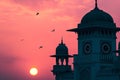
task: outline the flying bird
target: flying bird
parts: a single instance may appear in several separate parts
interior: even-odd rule
[[[19,40],[22,41],[24,41],[24,39]]]
[[[36,15],[39,15],[39,12],[37,12]]]
[[[39,49],[43,48],[43,46],[39,46]]]
[[[55,29],[54,29],[50,32],[55,32]]]

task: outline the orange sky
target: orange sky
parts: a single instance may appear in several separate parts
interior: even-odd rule
[[[65,42],[69,49],[69,54],[73,54],[77,53],[77,35],[74,35],[76,34],[65,31],[68,29],[75,28],[80,21],[83,16],[84,15],[92,9],[94,8],[94,0],[0,0],[0,52],[0,80],[49,80],[53,80],[53,76],[51,72],[52,66],[55,62],[54,59],[50,58],[49,56],[55,53],[55,49],[59,43],[62,37],[64,38],[64,42]],[[98,0],[98,2],[99,8],[111,14],[114,19],[114,22],[118,25],[116,26],[120,26],[120,21],[119,23],[120,17],[120,1],[118,0],[107,0]],[[35,77],[31,77],[29,74],[29,70],[31,66],[35,66],[39,69],[39,73],[40,74]],[[42,49],[38,49],[40,45],[44,45]],[[52,28],[53,29],[57,30],[55,32],[51,32]],[[41,13],[37,16],[36,17],[36,12],[37,12]],[[119,39],[120,35],[117,35],[118,37],[117,41],[119,41]]]

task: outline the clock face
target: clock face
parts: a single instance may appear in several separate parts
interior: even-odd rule
[[[111,47],[109,43],[105,42],[101,45],[101,49],[102,53],[109,54],[111,50]]]
[[[86,54],[90,54],[92,50],[92,47],[90,42],[86,42],[83,47],[83,52]]]

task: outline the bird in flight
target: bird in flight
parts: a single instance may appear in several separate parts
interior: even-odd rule
[[[54,29],[50,32],[55,32],[55,29]]]
[[[22,41],[24,41],[24,39],[19,40]]]
[[[39,46],[39,50],[41,48],[43,48],[43,46]]]
[[[39,12],[37,12],[36,15],[39,15]]]

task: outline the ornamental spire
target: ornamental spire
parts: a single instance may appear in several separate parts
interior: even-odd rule
[[[63,36],[61,39],[61,44],[63,44]]]
[[[95,0],[95,8],[98,8],[97,0]]]

